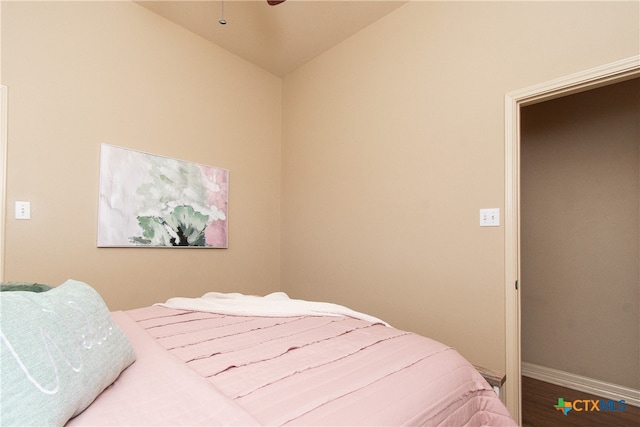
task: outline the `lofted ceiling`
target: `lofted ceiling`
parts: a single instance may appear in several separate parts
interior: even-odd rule
[[[276,6],[270,6],[266,0],[180,0],[167,1],[159,0],[138,0],[137,3],[194,33],[280,77],[285,75],[406,3],[401,0],[288,0]],[[227,22],[223,25],[218,22],[222,17]]]

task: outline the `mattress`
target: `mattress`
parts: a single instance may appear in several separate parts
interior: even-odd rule
[[[81,414],[69,421],[68,425],[343,425],[512,426],[516,424],[489,384],[456,350],[432,339],[390,327],[382,322],[343,315],[322,315],[289,313],[285,316],[236,314],[168,307],[158,305],[112,314],[136,350],[137,360]]]

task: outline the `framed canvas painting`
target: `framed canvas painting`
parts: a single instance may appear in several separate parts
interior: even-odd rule
[[[98,224],[98,247],[228,248],[228,170],[123,148],[102,143],[100,159],[100,178]]]

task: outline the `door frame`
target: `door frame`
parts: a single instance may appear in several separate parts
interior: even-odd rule
[[[520,255],[520,111],[522,107],[627,80],[640,76],[640,54],[632,57],[508,93],[505,96],[505,212],[504,218],[505,230],[505,286],[506,364],[505,403],[518,424],[522,425],[521,402],[521,298],[519,290],[521,261]]]
[[[4,85],[0,85],[0,281],[4,281],[5,267],[5,247],[6,215],[6,190],[7,168],[7,107],[8,88]]]

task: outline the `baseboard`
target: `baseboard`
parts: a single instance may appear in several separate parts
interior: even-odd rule
[[[640,407],[640,390],[630,388],[566,372],[525,362],[522,362],[522,375],[535,379],[558,385],[613,400],[625,400],[625,404]]]

